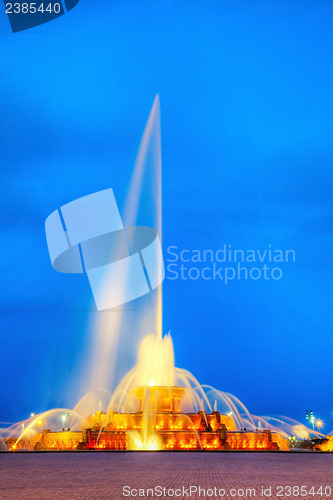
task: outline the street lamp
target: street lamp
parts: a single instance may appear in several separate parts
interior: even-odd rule
[[[317,424],[319,430],[319,434],[321,430],[321,427],[323,423],[321,420],[317,420],[316,424]]]
[[[312,415],[310,420],[311,420],[312,425],[313,429],[314,432],[314,427],[315,419],[313,415]]]
[[[311,423],[312,425],[313,431],[314,433],[315,418],[313,414],[313,411],[311,410],[306,410],[306,418],[309,422],[311,427]]]

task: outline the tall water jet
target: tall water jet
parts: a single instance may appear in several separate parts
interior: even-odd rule
[[[90,350],[92,354],[91,358],[88,378],[84,383],[84,392],[100,386],[110,388],[114,385],[118,346],[120,335],[129,340],[135,331],[134,345],[141,337],[152,331],[162,339],[162,286],[160,285],[145,296],[138,299],[133,303],[105,311],[101,311],[92,317],[92,338]],[[122,214],[125,228],[140,226],[148,226],[154,228],[157,232],[161,242],[162,236],[161,134],[160,125],[160,107],[159,98],[157,94],[152,107],[141,140],[134,168]],[[159,248],[155,246],[153,259],[157,265],[156,273],[161,277],[163,272],[163,260]],[[117,293],[124,296],[129,285],[129,275],[119,285]],[[131,238],[128,232],[127,242],[131,253]]]
[[[125,224],[129,226],[143,225],[152,227],[156,229],[162,245],[162,175],[161,142],[160,105],[159,95],[156,95],[141,141],[123,212]],[[149,302],[144,305],[144,310],[142,316],[143,322],[147,316],[153,316],[153,325],[146,324],[146,332],[153,331],[162,338],[162,285],[150,296]],[[163,264],[162,258],[160,254],[157,255],[158,268],[157,271],[161,276]]]

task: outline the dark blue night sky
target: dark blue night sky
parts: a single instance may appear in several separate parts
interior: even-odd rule
[[[93,305],[87,277],[57,274],[50,265],[44,230],[45,218],[58,207],[81,196],[112,186],[118,201],[124,200],[142,131],[156,93],[160,93],[162,124],[163,196],[163,248],[174,245],[182,249],[220,249],[224,244],[243,249],[295,249],[297,262],[282,265],[282,280],[233,281],[226,285],[220,281],[164,281],[164,331],[172,331],[177,365],[188,369],[201,381],[237,395],[254,414],[283,414],[303,421],[308,408],[325,421],[325,432],[333,429],[332,351],[332,286],[333,214],[332,210],[333,114],[333,6],[331,1],[164,1],[81,1],[70,13],[41,27],[12,35],[2,4],[0,12],[1,96],[1,216],[0,381],[0,421],[13,421],[28,417],[31,412],[71,403],[69,392],[90,338],[89,326]]]

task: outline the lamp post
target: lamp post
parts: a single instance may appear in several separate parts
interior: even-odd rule
[[[321,428],[321,427],[323,423],[321,420],[317,420],[317,423],[316,421],[318,428],[320,434]]]
[[[310,420],[311,421],[313,430],[314,432],[315,418],[312,414]]]
[[[315,418],[313,414],[313,411],[311,410],[306,410],[306,419],[309,421],[310,427],[312,423],[313,434],[314,432]]]

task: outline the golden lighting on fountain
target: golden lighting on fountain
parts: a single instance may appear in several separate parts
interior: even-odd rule
[[[10,438],[6,440],[10,449],[59,450],[199,450],[267,450],[288,449],[288,440],[275,430],[257,429],[247,420],[252,427],[246,430],[237,405],[247,411],[245,407],[235,397],[209,387],[207,391],[225,402],[228,411],[224,413],[217,410],[217,400],[213,411],[203,388],[191,374],[174,366],[174,354],[171,336],[167,334],[164,338],[150,334],[143,339],[140,346],[136,365],[124,378],[111,396],[106,413],[102,411],[100,402],[96,412],[97,398],[104,394],[101,389],[94,394],[88,395],[77,404],[74,410],[61,409],[51,410],[30,419],[18,439]],[[87,412],[91,405],[87,404],[92,400],[94,410],[87,417],[79,412]],[[50,429],[57,424],[58,430]],[[63,428],[66,420],[67,430]],[[249,419],[254,419],[247,413]]]
[[[174,385],[174,353],[172,340],[170,334],[162,337],[149,334],[141,342],[139,349],[136,371],[136,382],[137,386],[147,386],[151,387],[158,386],[163,386],[170,387]]]

